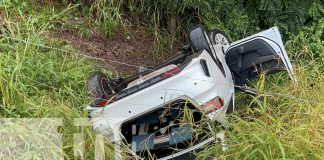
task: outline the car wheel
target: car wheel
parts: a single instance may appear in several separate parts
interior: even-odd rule
[[[209,37],[213,45],[220,44],[223,46],[225,45],[229,45],[230,44],[230,40],[226,34],[223,31],[216,29],[214,31],[213,29],[210,33],[209,31]]]
[[[209,39],[209,38],[203,28],[204,27],[198,26],[191,30],[190,35],[191,44],[195,52],[198,52],[204,50],[209,51],[207,52],[212,53],[211,50],[210,45],[211,47],[211,43]]]
[[[91,74],[88,79],[88,89],[89,95],[91,99],[92,103],[96,104],[100,102],[103,99],[105,99],[109,97],[113,92],[109,86],[109,78],[104,74],[100,72],[96,72],[92,74]]]

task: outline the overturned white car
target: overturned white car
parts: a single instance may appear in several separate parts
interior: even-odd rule
[[[183,48],[178,54],[157,67],[124,79],[111,79],[100,73],[96,73],[90,76],[88,83],[89,90],[93,101],[87,108],[90,117],[95,130],[108,137],[116,146],[116,152],[121,145],[128,146],[132,154],[147,159],[159,159],[194,158],[190,153],[216,138],[213,136],[194,131],[199,128],[210,128],[210,122],[216,121],[224,125],[226,124],[226,113],[234,110],[234,88],[237,87],[242,90],[249,91],[246,85],[249,81],[258,77],[261,72],[268,74],[283,70],[288,71],[289,75],[293,80],[292,67],[284,47],[278,28],[274,27],[230,44],[226,35],[219,31],[205,32],[201,26],[197,26],[190,31],[190,37],[191,43]],[[117,151],[116,158],[121,158]],[[222,134],[218,138],[222,139]]]

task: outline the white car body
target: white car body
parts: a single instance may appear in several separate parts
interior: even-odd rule
[[[222,97],[224,104],[221,108],[211,113],[206,114],[207,118],[218,121],[226,126],[226,112],[231,105],[234,109],[235,82],[233,80],[232,72],[227,64],[226,60],[227,52],[233,48],[249,42],[255,39],[261,39],[268,43],[276,52],[282,61],[291,78],[294,79],[292,71],[292,67],[289,61],[287,54],[285,50],[277,26],[264,31],[224,46],[219,44],[212,45],[212,54],[205,50],[199,52],[196,57],[192,58],[190,62],[183,67],[180,72],[173,75],[165,79],[126,96],[119,100],[100,108],[88,106],[87,109],[89,112],[91,118],[91,122],[95,130],[108,137],[110,141],[115,142],[117,150],[123,138],[122,134],[120,132],[122,124],[130,120],[151,112],[167,104],[179,99],[184,99],[188,101],[198,108],[215,97]],[[195,149],[213,140],[213,138],[202,141],[196,145],[184,150],[162,158],[160,159],[170,159]],[[217,56],[223,67],[225,72],[225,77],[212,58],[212,56]],[[206,76],[206,73],[202,67],[201,60],[205,60],[207,64],[210,76]],[[121,158],[120,155],[116,154],[117,159]],[[139,82],[139,80],[131,84],[133,85]]]

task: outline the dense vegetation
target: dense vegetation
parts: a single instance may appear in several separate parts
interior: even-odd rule
[[[231,127],[227,132],[227,138],[226,142],[230,147],[226,152],[222,152],[218,144],[210,145],[197,155],[201,158],[210,157],[232,159],[324,159],[324,14],[324,6],[322,0],[273,0],[221,0],[217,1],[209,0],[180,0],[176,1],[148,0],[111,1],[105,0],[39,0],[35,1],[29,0],[1,0],[0,5],[0,24],[1,28],[0,45],[0,116],[17,118],[22,117],[55,117],[64,118],[64,127],[60,128],[64,138],[64,148],[67,158],[73,158],[72,133],[78,132],[78,128],[73,127],[73,118],[88,117],[82,108],[89,102],[86,90],[86,79],[90,72],[97,70],[90,58],[69,53],[78,51],[67,42],[56,38],[50,38],[46,36],[56,29],[57,23],[63,23],[83,36],[91,36],[92,32],[91,28],[95,28],[108,37],[112,36],[116,28],[132,25],[137,25],[147,27],[155,35],[154,48],[154,56],[155,60],[163,59],[172,54],[180,46],[187,41],[186,34],[189,28],[198,23],[202,23],[210,29],[217,28],[224,30],[232,40],[238,39],[264,29],[277,25],[284,37],[286,49],[292,61],[298,84],[294,84],[289,81],[285,73],[281,73],[266,79],[262,77],[253,84],[259,91],[259,96],[251,96],[238,93],[236,106],[239,110],[230,116]],[[83,130],[88,136],[87,148],[93,147],[94,135],[90,128]],[[80,25],[68,22],[73,16],[86,18],[85,24]],[[114,156],[114,152],[107,147],[106,158]],[[93,151],[88,149],[86,157],[92,159]],[[51,48],[41,46],[51,46]]]

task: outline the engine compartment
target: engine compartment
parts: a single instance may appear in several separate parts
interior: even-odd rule
[[[121,132],[124,137],[124,141],[126,145],[130,147],[133,152],[142,157],[152,157],[159,158],[170,155],[182,149],[185,149],[195,144],[197,140],[202,141],[200,140],[205,139],[206,135],[196,132],[197,129],[202,127],[201,124],[203,124],[203,114],[193,105],[187,101],[183,100],[178,100],[180,101],[173,102],[153,111],[136,118],[127,122],[123,124],[121,128]]]

